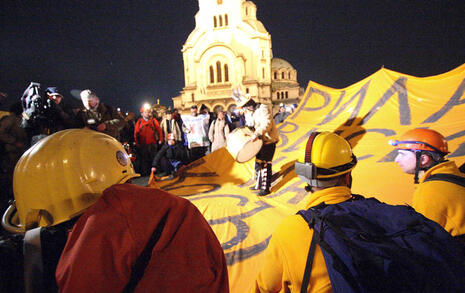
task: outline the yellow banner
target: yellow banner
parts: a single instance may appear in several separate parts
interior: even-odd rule
[[[150,185],[189,199],[198,207],[212,227],[224,249],[228,264],[231,292],[244,292],[251,286],[263,261],[263,252],[275,227],[286,216],[294,214],[305,206],[306,196],[304,185],[294,174],[294,163],[302,154],[308,134],[313,131],[333,131],[344,137],[350,142],[359,161],[353,172],[353,192],[394,204],[410,203],[414,188],[412,175],[403,174],[400,168],[393,161],[396,153],[388,142],[410,129],[420,127],[435,129],[445,136],[449,145],[450,157],[460,165],[465,161],[465,100],[465,64],[449,72],[436,76],[421,78],[406,75],[383,68],[360,82],[343,89],[333,89],[310,81],[299,106],[294,113],[279,125],[280,137],[273,163],[273,183],[270,196],[260,197],[248,189],[252,184],[253,160],[243,164],[236,163],[228,152],[223,148],[189,165],[180,176],[170,181],[151,181]]]

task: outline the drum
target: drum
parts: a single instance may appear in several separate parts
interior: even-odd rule
[[[242,163],[246,162],[253,158],[258,153],[262,146],[263,142],[260,138],[255,141],[251,140],[253,133],[248,127],[241,127],[235,129],[229,134],[227,138],[226,147],[229,152],[237,162]]]

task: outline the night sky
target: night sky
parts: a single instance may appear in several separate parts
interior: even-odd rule
[[[43,90],[49,86],[58,86],[62,90],[68,103],[73,99],[70,93],[72,89],[93,88],[104,102],[134,112],[150,97],[158,97],[163,105],[172,105],[171,97],[177,96],[184,86],[183,67],[181,49],[189,34],[195,27],[194,16],[198,9],[198,2],[193,0],[143,1],[33,1],[7,0],[0,3],[0,91],[9,93],[9,99],[0,106],[4,110],[12,100],[18,99],[30,81],[41,82]],[[391,0],[358,1],[268,0],[253,0],[257,7],[257,17],[271,34],[274,57],[286,59],[296,68],[301,87],[305,88],[309,80],[337,88],[347,87],[373,73],[383,66],[390,69],[415,76],[428,76],[443,73],[465,63],[465,1]]]

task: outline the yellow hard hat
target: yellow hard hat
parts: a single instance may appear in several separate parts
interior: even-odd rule
[[[331,132],[314,132],[309,137],[306,144],[305,151],[301,153],[301,157],[295,164],[295,169],[297,176],[312,186],[325,187],[334,185],[335,181],[330,179],[340,176],[349,172],[354,168],[357,162],[356,158],[353,154],[350,144],[346,140],[340,136]]]
[[[17,163],[14,171],[13,188],[17,212],[16,223],[4,216],[1,222],[7,230],[14,230],[25,231],[38,226],[52,226],[68,220],[82,213],[89,207],[95,203],[105,189],[115,184],[123,183],[132,178],[140,176],[134,170],[131,161],[122,145],[113,137],[96,131],[81,129],[71,129],[58,132],[43,139],[26,151]]]

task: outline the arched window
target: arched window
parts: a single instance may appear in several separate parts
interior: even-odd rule
[[[223,19],[221,15],[219,17],[219,26],[222,27],[223,25]]]
[[[265,70],[266,69],[262,68],[262,77],[264,80],[265,76]]]
[[[210,83],[214,83],[214,71],[213,66],[211,66],[209,67],[210,75]]]
[[[281,77],[281,79],[284,79],[284,72],[282,72]]]
[[[213,16],[213,21],[215,29],[217,26],[217,21],[216,16]]]
[[[276,81],[277,77],[277,72],[274,72],[274,78]]]
[[[222,82],[221,68],[221,64],[218,60],[216,64],[217,76],[217,82]]]
[[[229,75],[228,66],[226,63],[224,66],[224,81],[227,82],[229,81]]]
[[[248,7],[247,6],[245,11],[247,16],[248,14]]]
[[[286,90],[285,94],[285,98],[288,99],[288,92]]]
[[[277,99],[280,99],[280,92],[277,92]]]
[[[291,78],[291,73],[289,71],[288,76],[289,81]]]
[[[228,16],[226,13],[224,16],[225,24],[225,26],[228,26]]]

